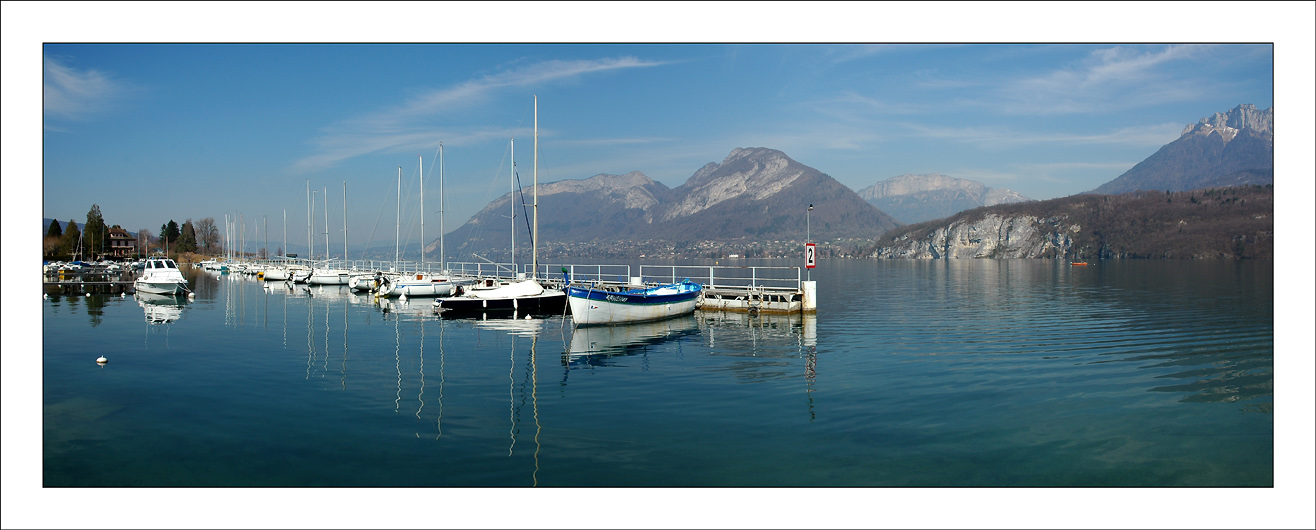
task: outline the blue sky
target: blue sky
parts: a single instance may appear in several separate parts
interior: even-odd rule
[[[326,192],[332,248],[342,249],[344,181],[350,246],[392,240],[396,215],[398,166],[402,167],[404,237],[418,237],[418,155],[426,163],[426,239],[438,235],[439,189],[434,157],[441,141],[445,152],[446,229],[452,230],[508,188],[508,138],[517,138],[517,163],[523,184],[530,184],[534,95],[539,96],[540,182],[640,171],[672,188],[737,147],[773,147],[856,190],[905,173],[936,173],[976,180],[1042,200],[1088,191],[1114,178],[1177,137],[1186,124],[1246,102],[1264,108],[1274,105],[1274,46],[1263,44],[654,44],[56,44],[51,37],[40,45],[43,102],[41,139],[42,217],[82,220],[95,202],[109,223],[155,231],[166,221],[242,215],[251,242],[266,219],[272,244],[282,239],[285,209],[290,243],[305,242],[308,186],[316,192],[316,233],[323,232]],[[396,38],[406,31],[396,24],[385,33]],[[497,32],[496,19],[475,26]],[[425,11],[438,20],[443,9]]]

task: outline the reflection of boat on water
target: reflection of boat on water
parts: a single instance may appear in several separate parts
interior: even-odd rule
[[[181,318],[184,307],[188,299],[171,295],[155,294],[143,292],[139,292],[133,295],[139,305],[143,308],[147,322],[153,324],[165,324],[174,322]]]
[[[474,323],[477,328],[508,332],[509,334],[519,336],[536,336],[542,329],[545,321],[541,319],[508,319],[479,320]]]
[[[568,355],[572,362],[589,362],[593,359],[600,359],[617,355],[631,354],[650,346],[698,333],[698,319],[693,315],[686,315],[663,320],[608,326],[598,326],[578,327],[573,330]]]
[[[701,285],[687,280],[683,282],[624,290],[610,290],[595,286],[569,286],[567,290],[573,322],[578,325],[604,325],[658,320],[693,313],[702,289]]]

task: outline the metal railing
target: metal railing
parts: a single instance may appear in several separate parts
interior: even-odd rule
[[[645,282],[666,283],[673,283],[687,279],[701,283],[708,289],[723,289],[771,291],[799,291],[802,287],[801,267],[745,266],[654,266],[640,265],[640,275]]]

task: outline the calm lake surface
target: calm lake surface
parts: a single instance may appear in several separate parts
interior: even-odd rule
[[[866,487],[1197,486],[1270,487],[1274,480],[1274,367],[1273,264],[1269,262],[1125,261],[1074,267],[1048,260],[844,261],[824,261],[812,273],[820,296],[816,315],[754,315],[712,312],[652,324],[574,330],[569,320],[438,320],[426,299],[381,304],[341,287],[264,286],[252,277],[189,272],[196,298],[180,305],[139,296],[53,296],[43,302],[43,482],[45,487]]]

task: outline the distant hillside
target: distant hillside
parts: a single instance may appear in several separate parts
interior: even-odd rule
[[[581,252],[582,256],[605,255],[611,246],[639,249],[638,243],[650,244],[657,248],[681,247],[704,241],[742,242],[805,239],[808,205],[815,205],[810,217],[814,239],[871,238],[900,224],[869,204],[835,179],[793,160],[780,151],[762,148],[736,148],[720,163],[707,164],[674,190],[636,171],[623,175],[599,175],[583,180],[564,180],[539,186],[540,255],[544,257]],[[505,258],[510,241],[510,193],[494,201],[445,238],[449,255],[498,252]],[[530,240],[522,212],[518,209],[517,260],[528,255]],[[528,187],[522,190],[527,205],[533,192]],[[427,253],[437,250],[437,241],[426,245]]]
[[[1154,154],[1115,179],[1095,189],[1091,193],[1114,194],[1141,190],[1156,191],[1180,191],[1213,187],[1273,184],[1273,107],[1260,111],[1250,104],[1243,104],[1225,113],[1216,113],[1184,128],[1180,138],[1164,146]]]
[[[1009,189],[993,189],[980,182],[935,174],[914,175],[906,174],[882,181],[858,191],[859,196],[899,221],[906,223],[915,223],[948,217],[958,212],[983,206],[1027,201],[1032,200]]]
[[[1111,196],[1087,194],[1049,200],[984,207],[956,214],[950,218],[901,227],[882,236],[867,255],[882,258],[946,259],[951,258],[1067,258],[1071,259],[1180,258],[1212,259],[1225,258],[1273,258],[1274,232],[1273,185],[1218,188],[1178,192],[1138,192]]]

